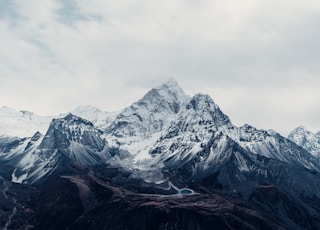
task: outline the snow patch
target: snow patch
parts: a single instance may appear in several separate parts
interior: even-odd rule
[[[25,173],[19,176],[17,176],[15,175],[16,171],[16,168],[13,172],[11,178],[12,176],[11,182],[15,183],[22,184],[24,180],[25,181],[28,177],[28,173]]]

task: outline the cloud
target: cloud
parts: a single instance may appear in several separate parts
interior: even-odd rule
[[[27,109],[44,114],[48,113],[52,114],[71,110],[79,104],[92,104],[107,110],[118,110],[136,100],[151,87],[159,84],[173,76],[178,80],[188,93],[206,92],[213,96],[214,100],[231,114],[236,123],[253,123],[262,128],[278,128],[286,132],[298,123],[310,124],[311,128],[320,130],[320,125],[317,118],[319,101],[311,98],[320,98],[317,88],[320,84],[319,76],[319,35],[320,3],[313,0],[308,1],[266,0],[257,1],[249,0],[241,1],[229,0],[169,1],[153,2],[145,0],[131,1],[127,0],[111,1],[58,0],[28,1],[17,0],[9,1],[0,0],[0,31],[1,35],[0,72],[0,104]],[[275,119],[275,109],[282,120]],[[284,122],[286,116],[289,122]]]

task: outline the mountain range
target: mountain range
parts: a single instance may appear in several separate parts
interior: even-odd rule
[[[320,229],[320,134],[314,134],[302,127],[297,127],[287,138],[274,131],[257,129],[247,124],[240,127],[236,127],[210,96],[200,93],[191,97],[186,95],[174,79],[169,81],[148,91],[141,99],[119,112],[108,113],[91,106],[82,106],[69,113],[53,117],[42,117],[26,111],[18,112],[6,107],[0,108],[0,190],[0,226],[6,229],[210,229],[214,226],[218,229]]]

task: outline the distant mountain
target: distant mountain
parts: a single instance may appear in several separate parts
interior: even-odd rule
[[[319,132],[316,134],[313,133],[302,126],[295,128],[289,135],[288,138],[289,139],[298,145],[302,147],[313,155],[318,158],[320,158],[320,132]]]
[[[94,125],[96,127],[103,130],[104,129],[106,129],[114,119],[118,112],[106,112],[101,110],[96,107],[88,105],[89,106],[80,106],[78,107],[74,110],[70,112],[70,113],[85,119],[92,122]]]
[[[43,229],[49,226],[54,229],[209,229],[213,226],[225,229],[320,229],[320,162],[317,142],[319,136],[301,128],[296,129],[287,139],[275,131],[259,130],[247,124],[240,127],[235,126],[209,95],[199,93],[191,97],[186,95],[174,79],[148,91],[141,99],[117,113],[108,113],[91,106],[79,107],[71,113],[50,119],[37,116],[27,112],[21,113],[3,107],[0,124],[3,128],[0,138],[0,187],[4,192],[0,197],[0,227],[25,228],[32,226],[36,229]]]
[[[320,171],[320,167],[319,160],[314,157],[310,153],[291,141],[277,133],[273,131],[269,131],[259,130],[249,125],[245,125],[240,128],[240,139],[239,144],[246,149],[254,153],[264,156],[268,158],[276,159],[294,166],[300,167],[304,167],[311,170]]]
[[[42,133],[46,132],[53,117],[47,116],[40,116],[28,111],[22,111],[18,112],[8,107],[0,107],[0,136],[4,136],[21,137],[19,138],[26,137],[30,137],[38,131]]]
[[[41,116],[28,111],[17,111],[11,108],[3,106],[5,107],[0,107],[0,136],[15,137],[23,138],[26,137],[32,137],[36,132],[45,133],[49,127],[51,120],[55,118],[62,118],[68,114],[62,114],[54,116]],[[108,113],[101,110],[93,106],[79,106],[74,110],[70,112],[75,115],[83,118],[92,122],[96,127],[100,129],[104,129],[109,126],[112,121],[117,114],[117,112]]]
[[[102,138],[103,132],[95,128],[92,123],[79,117],[70,114],[63,118],[53,119],[45,135],[38,132],[31,138],[15,139],[8,138],[2,141],[2,155],[2,161],[8,162],[12,162],[15,169],[12,173],[12,181],[18,183],[33,183],[57,171],[64,171],[70,162],[85,165],[92,165],[104,163],[111,157],[112,151],[108,146],[106,141]]]

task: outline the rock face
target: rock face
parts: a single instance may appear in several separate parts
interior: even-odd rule
[[[238,127],[232,124],[229,118],[208,95],[198,94],[192,97],[187,96],[173,79],[166,83],[152,89],[138,101],[116,114],[110,114],[89,106],[79,108],[74,111],[78,116],[71,114],[52,119],[44,135],[39,132],[30,137],[26,136],[14,137],[8,134],[0,136],[0,187],[3,192],[0,195],[1,228],[66,229],[211,229],[213,225],[219,229],[317,229],[320,224],[320,162],[317,151],[318,136],[302,128],[297,129],[291,133],[288,139],[273,131],[259,130],[249,125]]]
[[[175,80],[171,80],[166,83],[158,87],[152,89],[142,98],[120,112],[111,124],[106,130],[109,133],[121,139],[127,138],[135,140],[133,137],[146,139],[156,132],[164,130],[171,121],[177,116],[188,97],[178,85]]]
[[[98,159],[90,158],[90,156],[85,156],[88,152],[92,151],[97,152],[101,152],[105,149],[106,145],[106,141],[101,138],[102,132],[94,127],[92,123],[79,117],[70,114],[65,117],[61,119],[55,119],[52,121],[50,126],[39,147],[39,148],[43,150],[42,155],[47,155],[47,156],[52,154],[52,150],[57,151],[62,153],[71,159],[83,164],[93,164],[102,159]],[[48,153],[45,151],[49,151]]]
[[[103,132],[95,128],[92,123],[79,117],[70,114],[63,118],[53,119],[48,129],[47,133],[43,135],[38,132],[31,138],[19,139],[8,139],[2,154],[2,160],[14,163],[15,169],[12,174],[12,181],[16,183],[34,183],[43,178],[55,173],[55,171],[61,171],[65,170],[69,163],[78,163],[84,165],[92,165],[104,163],[111,157],[112,151],[107,145],[106,140],[101,137]]]
[[[302,147],[309,152],[314,156],[318,158],[320,158],[320,132],[319,132],[316,134],[313,133],[302,126],[295,128],[289,135],[288,138],[289,139],[298,145]]]

